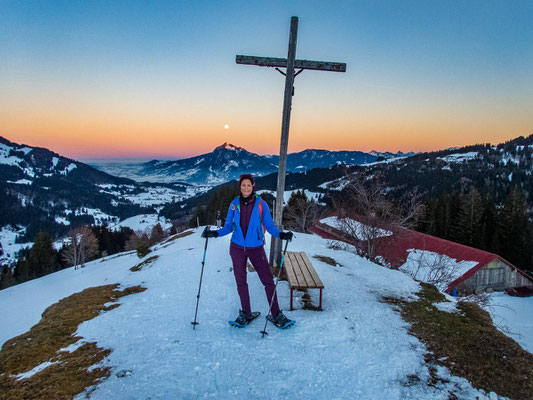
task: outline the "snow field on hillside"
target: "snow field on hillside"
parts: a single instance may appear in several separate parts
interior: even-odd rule
[[[408,249],[408,259],[398,268],[403,272],[422,282],[427,282],[435,285],[439,291],[444,292],[452,281],[457,279],[478,264],[478,261],[456,260],[445,255],[425,250],[415,249]]]
[[[515,340],[523,348],[533,354],[533,319],[532,315],[533,305],[533,297],[528,297],[524,298],[518,297],[513,297],[501,292],[495,292],[490,295],[490,300],[489,305],[485,308],[491,315],[494,324],[507,335]]]
[[[0,244],[2,247],[4,254],[0,258],[0,265],[3,264],[7,265],[12,263],[16,261],[16,254],[24,248],[31,247],[34,243],[16,243],[17,236],[24,234],[25,228],[16,227],[16,229],[10,225],[0,228]]]
[[[350,218],[340,218],[336,216],[321,219],[319,222],[332,227],[341,231],[346,231],[356,236],[360,240],[365,240],[370,235],[377,237],[375,238],[388,236],[392,235],[393,232],[382,229],[377,229],[371,226],[366,225],[361,223],[360,222]]]
[[[119,231],[123,227],[128,227],[136,232],[142,232],[146,233],[150,235],[153,228],[155,226],[159,223],[164,230],[168,230],[172,228],[172,223],[167,219],[163,217],[160,217],[156,214],[144,214],[138,215],[128,218],[115,225],[110,226],[109,229],[115,231]]]
[[[349,253],[330,250],[323,239],[301,234],[290,244],[291,250],[334,257],[344,267],[333,267],[312,259],[325,285],[323,313],[303,310],[288,311],[289,290],[286,282],[280,282],[278,289],[280,304],[290,318],[296,320],[296,326],[286,331],[281,331],[268,324],[269,335],[262,339],[260,332],[268,306],[261,283],[255,273],[249,273],[249,286],[253,309],[264,314],[245,329],[232,328],[226,322],[235,318],[240,307],[228,251],[230,236],[209,240],[196,330],[192,329],[204,242],[198,231],[194,235],[176,240],[174,245],[155,251],[159,258],[148,268],[136,273],[141,283],[148,288],[147,292],[121,299],[122,306],[80,326],[77,334],[114,351],[103,364],[113,366],[113,375],[99,385],[91,395],[91,399],[122,398],[180,399],[205,398],[228,399],[236,396],[257,399],[359,398],[363,399],[448,398],[447,393],[423,384],[410,386],[406,384],[409,375],[418,375],[423,381],[430,376],[423,359],[424,347],[417,339],[407,334],[407,325],[389,305],[379,302],[381,295],[412,297],[419,286],[401,272],[384,269]],[[472,389],[466,380],[454,378],[460,392],[468,397],[479,392]]]
[[[451,377],[445,368],[439,368],[439,375],[451,381],[428,387],[429,371],[424,359],[425,346],[407,332],[408,326],[391,306],[379,300],[383,296],[413,298],[420,286],[403,273],[378,266],[347,251],[328,249],[326,240],[316,236],[298,234],[289,245],[289,251],[306,251],[324,284],[324,312],[303,310],[299,301],[295,301],[296,311],[288,311],[289,291],[287,282],[281,281],[277,288],[280,305],[288,317],[296,321],[295,326],[283,332],[269,323],[267,336],[261,337],[268,305],[263,288],[255,272],[247,275],[253,311],[261,311],[262,316],[243,329],[230,327],[226,322],[235,318],[240,307],[229,255],[229,236],[209,240],[196,330],[192,329],[205,240],[200,237],[201,227],[192,235],[157,245],[145,259],[158,255],[157,259],[137,273],[128,269],[141,262],[134,253],[109,256],[106,261],[97,260],[78,270],[68,269],[0,292],[0,305],[11,312],[0,316],[0,325],[14,328],[7,332],[2,331],[2,342],[27,330],[38,321],[45,308],[62,298],[92,286],[119,283],[124,287],[141,284],[148,290],[119,299],[120,306],[80,325],[76,334],[113,351],[100,365],[112,367],[111,376],[100,383],[91,394],[91,399],[195,399],[200,398],[233,399],[238,396],[253,399],[448,399],[448,389],[461,399],[491,397],[475,389],[463,378]],[[334,267],[319,261],[313,255],[331,256],[342,266]],[[315,300],[318,291],[310,290]]]
[[[0,291],[0,307],[8,312],[0,313],[0,347],[8,340],[25,332],[40,321],[41,315],[46,308],[64,298],[90,287],[116,283],[122,283],[129,285],[128,278],[131,274],[129,268],[137,264],[139,259],[134,251],[110,256],[105,259],[100,259],[87,263],[85,267],[75,270],[74,266]]]
[[[181,201],[194,196],[200,193],[207,191],[207,189],[199,187],[187,186],[185,191],[181,191],[163,186],[146,186],[136,187],[132,185],[99,184],[101,185],[97,185],[101,188],[100,192],[112,195],[122,199],[127,200],[134,204],[137,204],[148,207],[153,206],[162,206],[169,203]]]

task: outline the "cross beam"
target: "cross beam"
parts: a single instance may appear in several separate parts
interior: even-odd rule
[[[288,54],[287,59],[236,55],[236,64],[244,64],[275,68],[285,76],[285,86],[283,108],[281,141],[280,148],[280,157],[278,171],[276,200],[274,214],[274,222],[278,228],[282,229],[282,213],[283,209],[287,154],[290,118],[294,89],[293,85],[295,76],[306,69],[339,72],[346,72],[346,64],[344,63],[321,61],[299,60],[295,60],[298,25],[298,17],[292,17],[291,21],[289,39]],[[281,241],[276,238],[272,238],[270,253],[270,266],[280,265],[281,257]],[[278,68],[286,68],[285,74]],[[299,71],[295,73],[295,69],[299,69]]]
[[[344,63],[323,61],[299,60],[294,60],[294,69],[301,69],[318,70],[336,72],[346,72],[346,64]],[[236,64],[252,65],[268,67],[276,67],[287,68],[287,59],[279,58],[262,57],[241,55],[236,55]]]

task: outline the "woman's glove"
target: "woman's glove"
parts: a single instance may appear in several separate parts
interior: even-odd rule
[[[201,237],[205,238],[212,237],[218,237],[218,232],[216,231],[212,231],[210,230],[206,227],[202,233]]]
[[[279,237],[282,241],[283,240],[291,241],[293,237],[294,236],[292,232],[288,231],[284,231],[286,232],[280,232]]]

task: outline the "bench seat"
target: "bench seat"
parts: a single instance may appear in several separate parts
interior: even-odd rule
[[[320,289],[320,297],[319,310],[322,310],[322,293],[324,286],[317,273],[311,263],[305,252],[287,252],[285,258],[283,266],[285,269],[290,288],[290,310],[293,310],[293,291],[295,290]]]

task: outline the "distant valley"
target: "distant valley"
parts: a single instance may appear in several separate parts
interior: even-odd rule
[[[255,176],[264,176],[277,171],[279,160],[279,155],[260,155],[250,152],[245,149],[226,142],[215,148],[212,152],[185,159],[171,161],[159,160],[133,163],[129,162],[95,163],[89,163],[94,167],[113,175],[140,181],[159,182],[182,182],[191,184],[218,185],[238,178],[241,173],[246,172],[251,173]],[[357,165],[374,162],[381,159],[399,158],[411,156],[415,153],[380,153],[376,152],[366,153],[358,151],[335,151],[308,149],[300,152],[287,154],[287,172],[302,172],[317,168],[327,168],[334,165]]]
[[[180,225],[187,224],[197,207],[206,207],[222,186],[236,180],[241,173],[252,173],[256,178],[258,190],[274,191],[276,187],[278,156],[262,156],[228,143],[219,146],[209,153],[185,159],[170,161],[158,160],[136,163],[94,163],[90,165],[64,157],[50,150],[13,143],[0,137],[0,242],[4,250],[4,257],[0,264],[13,261],[15,246],[8,249],[7,242],[30,245],[38,231],[45,230],[55,239],[61,238],[72,228],[83,224],[96,225],[114,225],[129,218],[140,215],[159,215]],[[380,176],[387,182],[388,195],[397,198],[415,188],[421,193],[423,201],[429,201],[447,193],[464,194],[474,187],[485,193],[491,193],[496,204],[501,204],[513,186],[518,186],[524,191],[530,208],[532,207],[533,181],[533,136],[519,138],[496,145],[476,145],[425,153],[389,153],[346,151],[308,150],[288,155],[286,191],[304,189],[326,197],[341,191],[350,175],[355,173],[364,174],[369,178]]]

